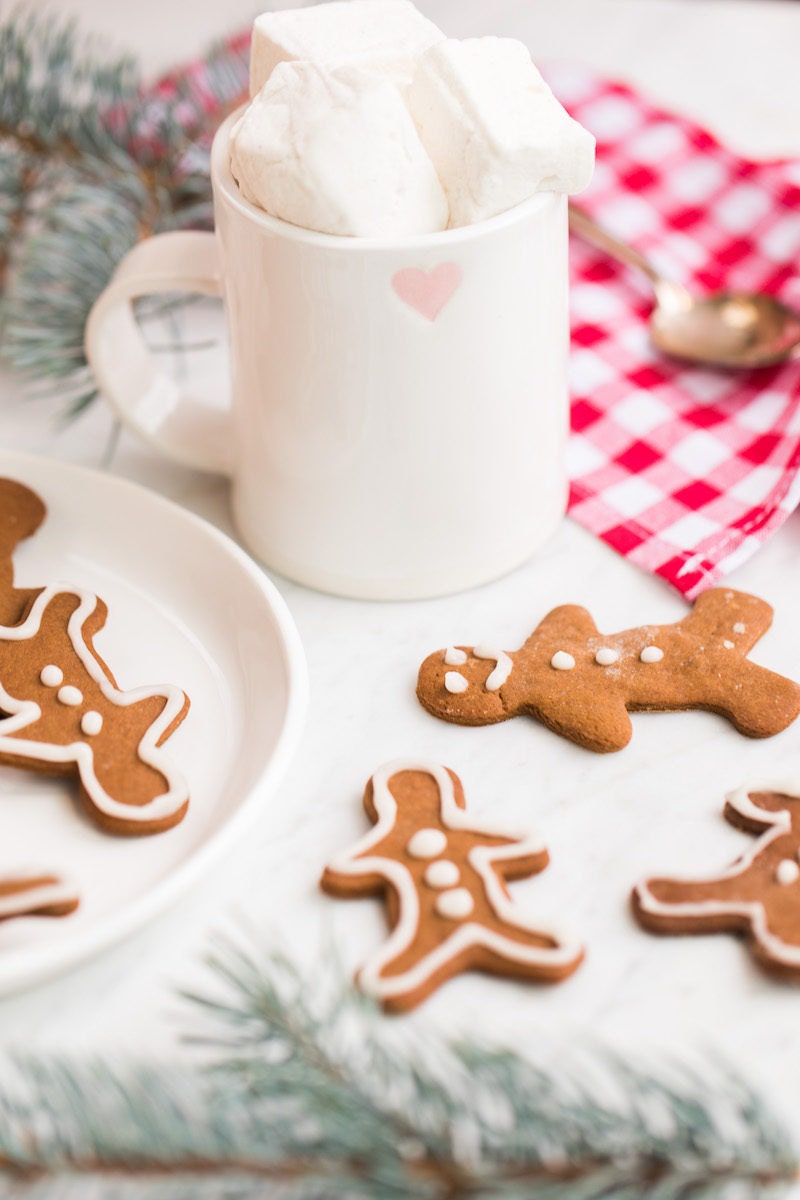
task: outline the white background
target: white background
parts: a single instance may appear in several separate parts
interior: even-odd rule
[[[412,1019],[452,1026],[515,1029],[531,1048],[586,1032],[624,1044],[678,1050],[720,1048],[760,1079],[800,1130],[800,988],[764,980],[735,938],[656,940],[639,931],[627,914],[626,892],[640,875],[657,870],[714,871],[749,843],[720,820],[723,791],[759,769],[788,773],[800,766],[797,728],[763,745],[744,742],[719,719],[706,714],[640,715],[631,746],[619,756],[594,757],[521,720],[482,731],[443,726],[422,713],[412,695],[417,664],[427,652],[446,643],[491,640],[514,649],[552,604],[586,602],[604,630],[681,617],[685,606],[665,585],[643,575],[567,521],[549,546],[512,577],[466,596],[418,605],[373,605],[335,600],[277,581],[298,622],[311,663],[312,705],[305,745],[277,802],[264,812],[258,836],[159,923],[104,958],[28,995],[0,1002],[0,1045],[77,1052],[171,1052],[187,1011],[174,997],[175,985],[205,978],[197,962],[212,929],[245,924],[264,940],[279,932],[313,969],[323,943],[334,937],[349,968],[383,937],[382,912],[372,902],[338,903],[320,896],[315,883],[326,858],[364,830],[360,792],[369,773],[389,756],[420,754],[441,759],[462,773],[471,810],[518,827],[539,826],[550,846],[553,864],[541,879],[514,886],[521,903],[548,914],[556,911],[587,940],[588,963],[564,986],[546,991],[472,977],[453,982]],[[576,59],[633,82],[654,97],[705,122],[728,141],[753,154],[800,154],[800,5],[778,0],[420,0],[419,6],[451,35],[499,33],[524,37],[537,61]],[[135,7],[101,0],[63,0],[86,24],[139,53],[151,74],[200,51],[210,38],[246,24],[254,9],[242,0],[198,0],[190,6],[139,0]],[[764,596],[776,606],[776,623],[753,657],[800,679],[800,522],[796,517],[731,583]],[[13,379],[0,381],[0,438],[4,444],[91,465],[101,462],[112,422],[101,406],[65,430],[56,422],[58,403],[25,399]],[[225,483],[166,464],[124,434],[111,465],[116,472],[147,483],[229,529]]]

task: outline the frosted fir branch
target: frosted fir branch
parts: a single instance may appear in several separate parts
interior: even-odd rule
[[[108,180],[105,186],[81,180],[75,181],[61,196],[54,196],[39,222],[37,230],[28,237],[19,252],[16,274],[7,294],[3,312],[2,346],[6,360],[23,378],[61,384],[61,394],[78,409],[93,398],[96,389],[86,364],[83,346],[85,322],[94,301],[111,276],[120,257],[137,242],[140,216],[146,201],[136,175],[124,180]]]
[[[16,8],[0,23],[0,136],[37,156],[59,154],[69,157],[97,153],[105,148],[106,136],[103,114],[113,110],[122,111],[135,100],[139,88],[138,73],[132,59],[126,55],[110,58],[95,41],[79,37],[74,23]]]
[[[244,43],[216,46],[201,75],[188,71],[170,83],[145,92],[130,58],[110,58],[95,44],[78,34],[74,24],[17,10],[0,21],[0,293],[0,354],[26,380],[55,386],[75,410],[90,402],[96,392],[83,353],[84,327],[90,309],[125,253],[140,239],[162,230],[210,226],[212,218],[208,157],[212,134],[225,115],[243,99],[247,85],[247,50]]]
[[[389,1022],[333,968],[308,980],[287,957],[273,952],[262,959],[228,946],[212,954],[213,993],[189,997],[207,1015],[203,1068],[151,1063],[120,1068],[29,1057],[8,1065],[0,1090],[0,1195],[46,1200],[212,1200],[272,1196],[295,1200],[337,1197],[429,1200],[520,1200],[533,1194],[546,1200],[679,1200],[776,1195],[797,1173],[796,1155],[785,1129],[747,1083],[723,1065],[704,1062],[700,1068],[670,1062],[647,1068],[596,1048],[555,1067],[550,1058],[538,1064],[506,1047],[434,1035],[421,1022]]]

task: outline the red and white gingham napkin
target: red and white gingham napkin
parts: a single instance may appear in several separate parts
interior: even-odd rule
[[[691,599],[749,557],[800,503],[800,360],[779,368],[736,374],[693,368],[659,356],[649,345],[646,321],[653,303],[646,281],[573,238],[572,243],[572,435],[569,448],[570,515],[634,563],[660,575]],[[633,244],[667,276],[705,292],[724,288],[773,292],[800,309],[800,162],[752,162],[738,157],[693,123],[659,110],[633,91],[572,67],[547,72],[558,99],[597,137],[597,165],[592,185],[579,199],[588,212],[612,232]]]

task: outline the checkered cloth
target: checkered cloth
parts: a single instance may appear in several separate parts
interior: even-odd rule
[[[741,375],[694,368],[660,357],[649,345],[646,322],[653,302],[647,281],[574,239],[572,243],[572,434],[569,450],[571,516],[636,564],[662,576],[691,599],[749,557],[800,503],[800,362]],[[659,110],[633,91],[572,67],[548,71],[549,83],[570,112],[598,138],[595,179],[579,201],[598,222],[645,254],[662,273],[702,292],[725,288],[776,293],[800,309],[800,162],[752,162],[736,156],[691,122]]]

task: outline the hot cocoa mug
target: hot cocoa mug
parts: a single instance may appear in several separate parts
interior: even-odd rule
[[[294,580],[326,591],[359,598],[408,599],[457,592],[500,576],[521,563],[551,534],[564,512],[567,490],[564,456],[568,418],[566,376],[568,340],[566,196],[541,192],[507,213],[470,227],[394,240],[335,236],[308,231],[273,218],[243,199],[230,172],[228,142],[234,115],[221,126],[211,151],[216,233],[170,232],[144,241],[128,254],[89,315],[85,349],[99,386],[123,420],[159,449],[186,464],[231,475],[234,518],[244,543],[265,565]],[[192,400],[149,353],[133,316],[132,302],[142,295],[179,290],[224,295],[231,345],[232,403],[226,415]]]

